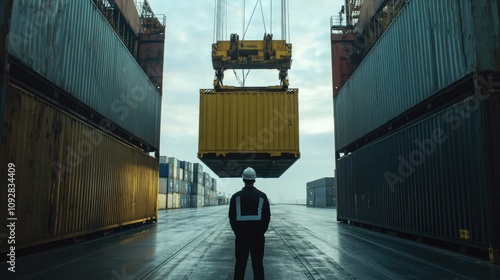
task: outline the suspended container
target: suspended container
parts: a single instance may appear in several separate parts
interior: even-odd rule
[[[247,87],[243,88],[231,87],[227,87],[216,90],[212,89],[200,89],[199,149],[198,158],[220,177],[240,177],[243,170],[249,166],[255,169],[258,177],[267,178],[273,178],[280,177],[300,156],[299,146],[298,89],[282,89],[282,87]]]

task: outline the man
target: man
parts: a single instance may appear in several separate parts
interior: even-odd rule
[[[270,208],[268,199],[265,193],[260,191],[254,187],[256,177],[256,173],[253,168],[248,167],[243,172],[242,177],[245,185],[242,190],[236,193],[232,196],[230,201],[229,216],[231,227],[236,237],[235,242],[235,251],[236,263],[234,273],[234,279],[244,279],[244,276],[249,253],[251,254],[253,273],[254,271],[254,279],[264,279],[264,273],[263,262],[265,238],[264,235],[268,228],[270,220]]]

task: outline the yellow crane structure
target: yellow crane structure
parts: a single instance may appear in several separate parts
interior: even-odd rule
[[[283,40],[273,40],[273,35],[267,33],[262,40],[248,40],[240,41],[238,34],[231,34],[230,41],[218,41],[212,45],[212,61],[213,67],[216,72],[216,80],[214,80],[214,87],[219,89],[222,85],[224,69],[279,69],[279,78],[284,89],[288,87],[287,71],[291,68],[292,58],[292,45]]]
[[[284,40],[273,40],[273,35],[266,32],[262,40],[240,40],[239,35],[232,33],[229,40],[218,40],[212,44],[212,63],[215,74],[213,89],[200,89],[200,110],[198,158],[220,177],[240,177],[243,170],[249,166],[255,169],[258,177],[269,178],[280,177],[294,162],[300,158],[299,143],[298,108],[298,89],[289,89],[288,71],[291,67],[292,59],[292,45]],[[224,71],[230,69],[274,69],[279,70],[280,85],[272,86],[244,87],[226,86],[223,83]],[[282,0],[282,10],[287,8],[286,0]]]

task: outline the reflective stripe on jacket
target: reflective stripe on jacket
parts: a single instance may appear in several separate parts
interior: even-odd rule
[[[246,186],[240,191],[236,193],[231,197],[229,213],[230,224],[235,234],[240,234],[247,233],[255,235],[256,234],[263,234],[267,231],[270,220],[270,208],[268,199],[265,193],[262,192],[252,186]]]

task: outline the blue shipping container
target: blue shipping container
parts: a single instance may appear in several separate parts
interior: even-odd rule
[[[169,177],[169,164],[160,163],[159,166],[159,176],[163,178]]]

